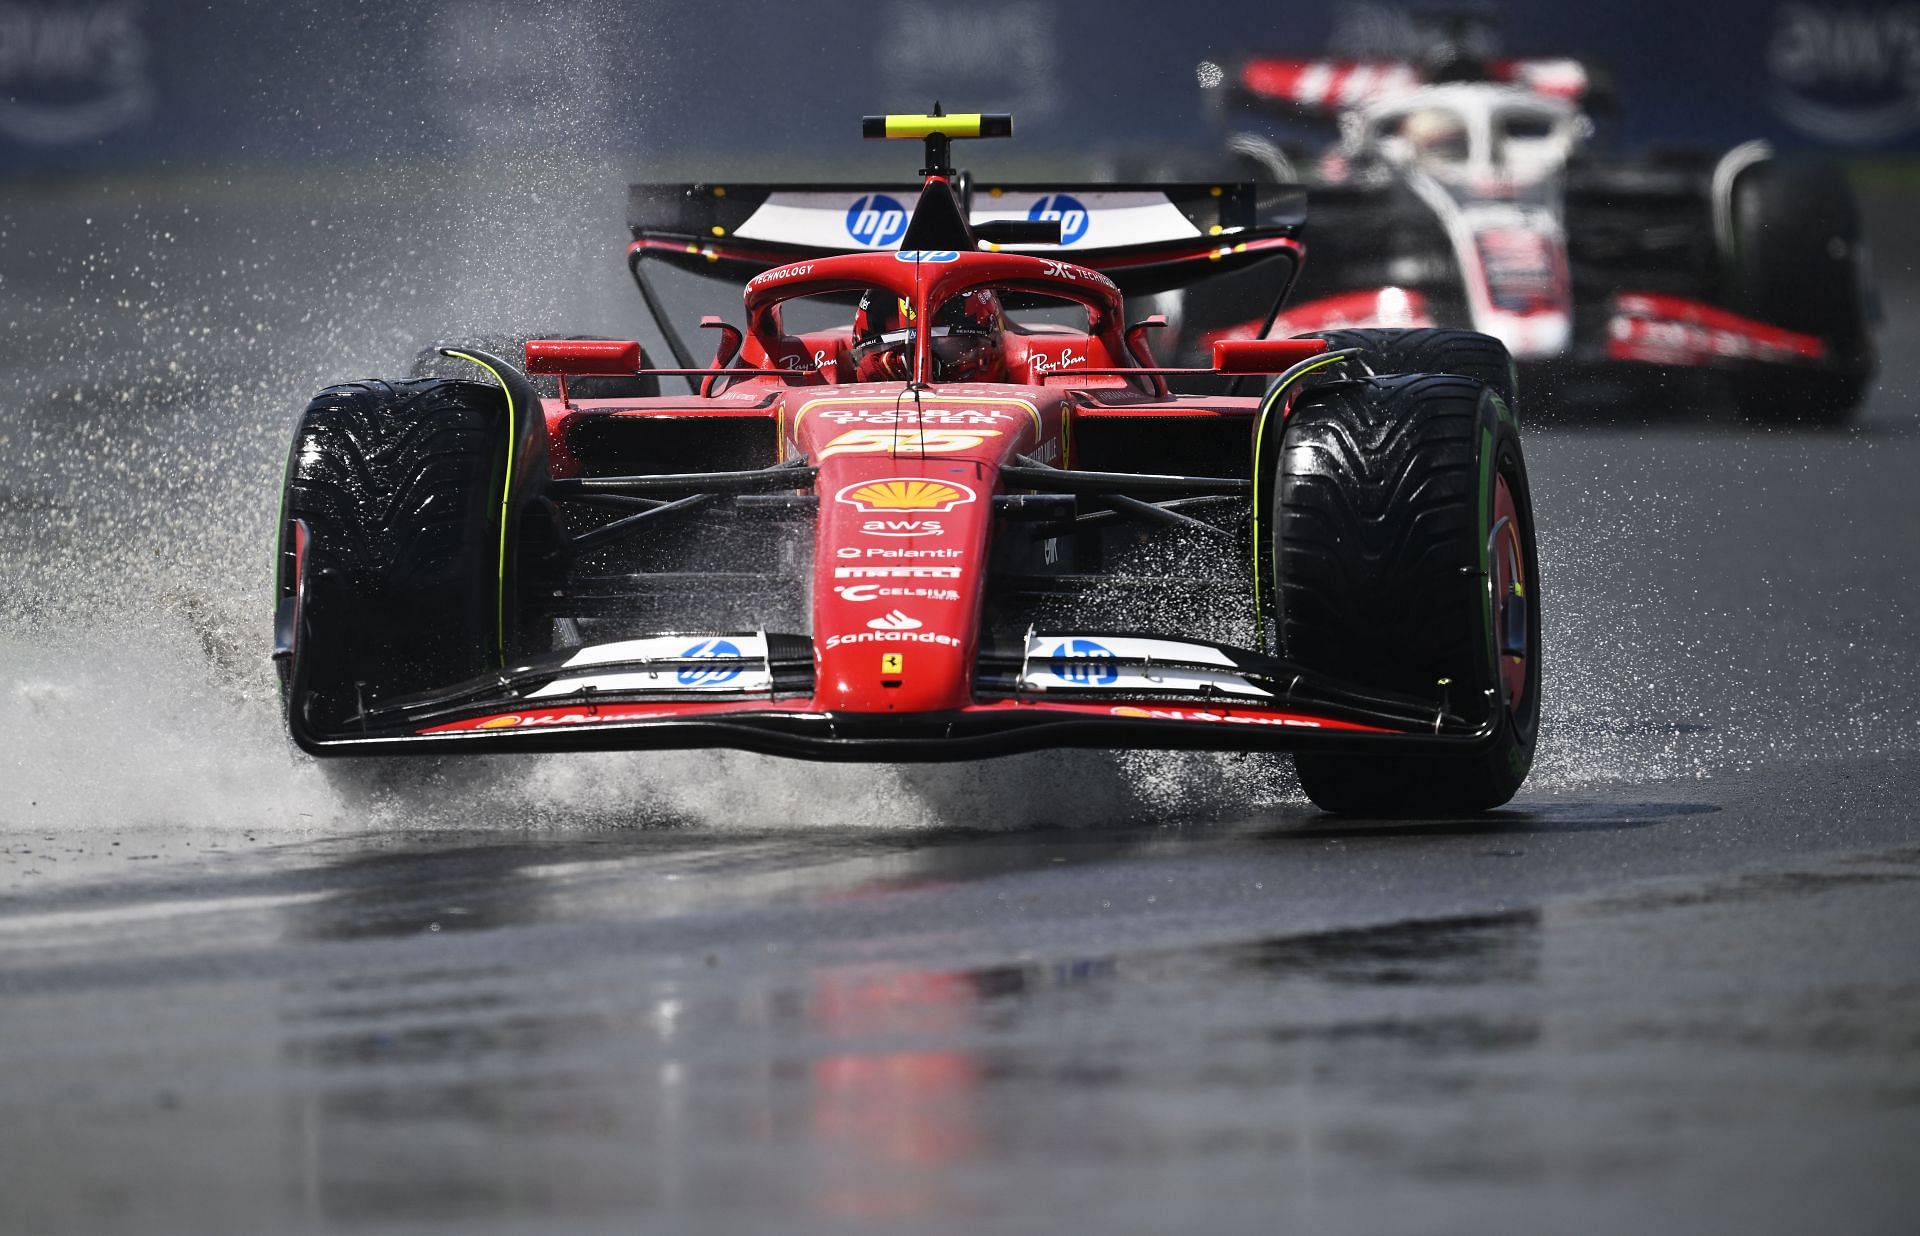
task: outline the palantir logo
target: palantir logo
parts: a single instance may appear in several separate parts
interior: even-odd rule
[[[1075,639],[1056,646],[1050,657],[1049,668],[1054,677],[1082,686],[1103,686],[1112,684],[1119,676],[1111,651],[1093,640]]]
[[[853,240],[861,245],[872,248],[881,248],[898,242],[905,233],[908,223],[908,213],[900,202],[884,193],[859,196],[846,213],[846,228]]]
[[[1059,221],[1061,228],[1061,245],[1072,245],[1084,237],[1088,229],[1089,215],[1085,206],[1077,199],[1065,193],[1041,196],[1028,211],[1029,221]]]
[[[678,671],[677,680],[682,686],[699,687],[722,685],[738,677],[742,671],[738,666],[716,666],[711,668],[687,666]],[[712,639],[695,644],[680,654],[680,659],[691,660],[738,657],[742,655],[738,646],[724,639]]]

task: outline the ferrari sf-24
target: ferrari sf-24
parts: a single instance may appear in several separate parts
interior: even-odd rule
[[[471,374],[347,382],[316,395],[295,428],[278,526],[276,649],[291,737],[313,755],[729,747],[817,760],[958,760],[1053,748],[1183,748],[1293,754],[1306,795],[1332,812],[1434,815],[1486,810],[1508,801],[1528,772],[1540,723],[1540,606],[1533,517],[1506,350],[1467,330],[1221,341],[1204,368],[1159,365],[1150,346],[1158,320],[1126,321],[1126,299],[1257,266],[1270,272],[1275,314],[1304,258],[1301,193],[1273,185],[983,186],[950,166],[952,139],[1011,134],[1006,115],[868,116],[867,135],[925,141],[924,181],[890,221],[861,186],[635,186],[629,267],[658,317],[649,260],[743,278],[743,327],[711,317],[712,359],[694,365],[678,332],[663,330],[677,364],[651,366],[638,340],[537,337],[515,350],[446,343],[430,359]],[[1396,373],[1390,359],[1413,352],[1445,363]],[[1063,226],[1083,242],[1060,258]]]

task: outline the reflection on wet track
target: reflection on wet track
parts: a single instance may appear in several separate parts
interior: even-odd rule
[[[1619,1230],[1641,1194],[1673,1194],[1681,1213],[1725,1216],[1731,1203],[1685,1183],[1782,1150],[1823,1120],[1819,1188],[1792,1174],[1732,1209],[1780,1231],[1843,1185],[1876,1206],[1904,1200],[1882,1180],[1892,1132],[1920,1119],[1920,990],[1907,951],[1882,942],[1920,938],[1920,849],[1906,847],[1743,875],[1715,873],[1778,842],[1763,810],[1737,802],[1553,806],[1459,826],[1337,825],[1307,816],[1195,828],[718,838],[681,830],[568,837],[337,840],[234,859],[231,884],[211,865],[192,904],[164,882],[110,896],[30,898],[31,941],[0,931],[0,993],[16,1042],[62,1043],[0,1081],[0,1117],[37,1111],[44,1138],[9,1148],[14,1161],[92,1201],[48,1211],[98,1231],[132,1222],[99,1198],[141,1196],[141,1230],[186,1230],[199,1210],[160,1185],[208,1156],[246,1165],[258,1188],[235,1203],[236,1228],[578,1225],[624,1216],[827,1232],[857,1220],[1019,1231],[1044,1214],[1098,1216],[1101,1231],[1161,1231],[1200,1205],[1222,1230],[1263,1230],[1274,1214],[1372,1216],[1351,1231],[1409,1226],[1395,1192],[1430,1180],[1471,1215],[1578,1198],[1584,1218],[1564,1230]],[[135,1162],[62,1152],[104,1122],[142,1152]],[[1627,890],[1593,870],[1609,854],[1668,877]],[[1115,1171],[1152,1183],[1115,1207],[1102,1183]]]
[[[1305,1025],[1288,1009],[1340,988],[1512,985],[1535,979],[1537,915],[1521,912],[1296,936],[1140,955],[992,965],[963,971],[850,965],[768,976],[737,989],[713,981],[720,960],[708,954],[697,977],[603,990],[588,1007],[555,1012],[540,984],[501,970],[398,972],[382,979],[288,985],[280,1001],[288,1066],[320,1087],[295,1115],[320,1171],[316,1201],[328,1220],[395,1219],[417,1206],[441,1219],[491,1215],[518,1202],[497,1153],[443,1161],[399,1190],[387,1157],[432,1126],[454,1122],[510,1141],[638,1138],[705,1157],[724,1145],[742,1157],[738,1180],[768,1181],[767,1162],[798,1156],[807,1170],[778,1186],[778,1203],[823,1223],[968,1215],[964,1167],[998,1160],[1033,1134],[1007,1122],[1022,1095],[1047,1093],[1068,1109],[1107,1093],[1166,1088],[1204,1106],[1210,1093],[1287,1089],[1303,1079],[1283,1061],[1314,1041],[1329,1048],[1368,1040],[1438,1062],[1455,1055],[1516,1051],[1538,1035],[1532,1022],[1494,1023],[1472,1014]],[[1191,1047],[1155,1040],[1156,1007],[1207,999],[1252,980],[1267,991],[1242,1024],[1218,1021]],[[1142,1132],[1102,1125],[1059,1130],[1069,1157],[1137,1154]],[[487,929],[492,910],[462,917],[461,928]],[[323,913],[302,918],[324,932],[338,921]],[[496,900],[510,907],[525,887]],[[1185,1153],[1175,1136],[1163,1152]]]

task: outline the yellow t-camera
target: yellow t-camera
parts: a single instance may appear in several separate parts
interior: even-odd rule
[[[1004,138],[1012,136],[1012,117],[1010,113],[956,113],[944,115],[924,115],[904,114],[870,115],[863,117],[863,136],[867,139],[899,139],[916,140],[936,136],[949,138]]]

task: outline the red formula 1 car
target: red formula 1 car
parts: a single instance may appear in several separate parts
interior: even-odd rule
[[[1011,132],[1005,116],[869,117],[869,134],[926,140],[925,183],[904,219],[872,222],[863,247],[817,232],[822,201],[852,234],[881,194],[826,187],[637,189],[633,269],[649,256],[746,272],[744,331],[710,318],[719,343],[711,364],[649,370],[637,341],[532,340],[517,357],[450,345],[475,378],[358,382],[321,392],[296,428],[281,520],[276,645],[293,739],[314,755],[724,746],[820,760],[955,760],[1052,747],[1292,750],[1307,794],[1331,810],[1435,815],[1505,803],[1527,774],[1538,726],[1540,654],[1533,519],[1504,351],[1467,331],[1440,340],[1458,372],[1387,373],[1396,335],[1222,343],[1203,376],[1265,383],[1264,394],[1174,395],[1147,348],[1153,322],[1124,323],[1124,294],[1266,259],[1280,298],[1302,256],[1298,213],[1253,186],[1172,186],[1155,202],[1076,192],[1094,218],[980,217],[1025,190],[976,191],[970,219],[949,140]],[[1071,226],[1112,238],[1071,263],[1045,252]],[[642,395],[588,384],[653,382],[684,379],[689,393]]]

